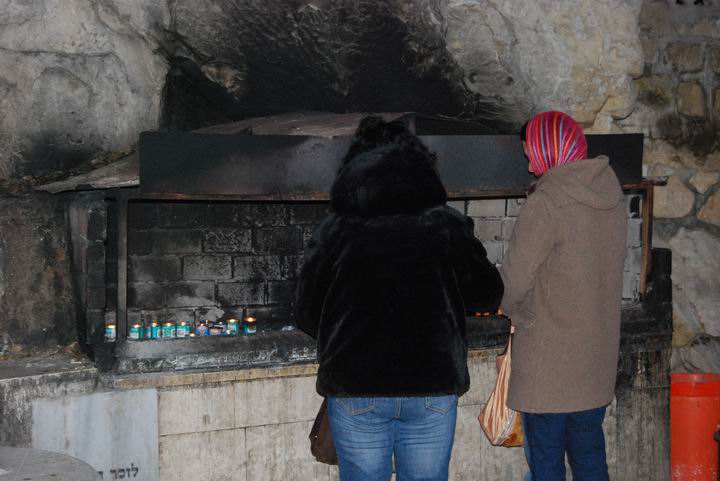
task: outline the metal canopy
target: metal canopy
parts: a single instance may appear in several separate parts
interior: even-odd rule
[[[326,112],[300,111],[265,117],[252,118],[230,123],[212,126],[190,132],[201,134],[242,135],[262,135],[327,137],[352,136],[366,113],[348,113],[342,114]],[[135,187],[139,185],[139,168],[137,152],[133,152],[125,158],[83,174],[36,187],[36,190],[47,191],[53,193],[75,190],[85,190]],[[399,121],[405,123],[410,129],[418,134],[428,133],[433,134],[453,133],[458,134],[492,134],[496,133],[493,129],[480,123],[441,117],[435,117],[406,112],[374,113],[386,121]]]
[[[347,149],[352,135],[365,113],[294,112],[275,116],[250,119],[184,133],[145,132],[140,136],[139,161],[136,153],[91,172],[35,188],[55,193],[70,190],[103,189],[140,186],[141,196],[148,198],[208,199],[221,198],[244,200],[325,200],[341,157]],[[397,120],[404,123],[438,154],[438,168],[451,198],[458,199],[523,194],[532,177],[526,171],[527,165],[516,135],[497,135],[490,127],[474,122],[402,112],[377,114],[387,121]],[[642,180],[642,134],[589,135],[589,156],[607,154],[625,188],[635,188]]]
[[[81,190],[107,189],[129,187],[136,187],[139,183],[139,174],[138,155],[135,151],[125,157],[112,163],[83,174],[74,176],[60,181],[54,182],[36,187],[36,190],[45,191],[55,194],[66,191]]]
[[[317,201],[326,200],[341,158],[347,150],[351,140],[350,136],[326,137],[294,135],[235,135],[200,133],[168,133],[146,132],[140,137],[140,190],[143,195],[188,199],[205,196],[217,196],[243,200],[286,200]],[[532,179],[518,137],[513,135],[420,135],[421,140],[438,156],[438,170],[451,198],[457,199],[514,195],[522,195]],[[623,186],[638,185],[642,180],[642,134],[588,135],[589,153],[591,157],[602,154],[607,155]]]

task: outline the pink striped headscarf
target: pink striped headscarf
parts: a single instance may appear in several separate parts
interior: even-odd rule
[[[531,167],[536,176],[540,176],[550,169],[558,166],[576,161],[587,157],[587,142],[582,129],[572,117],[564,113],[556,111],[550,111],[537,114],[528,123],[526,129],[526,146]]]

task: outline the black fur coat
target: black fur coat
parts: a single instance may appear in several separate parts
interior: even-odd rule
[[[465,318],[466,310],[494,311],[502,298],[503,285],[497,269],[488,261],[483,245],[474,237],[472,220],[445,205],[446,193],[429,158],[411,149],[387,146],[375,149],[356,157],[339,171],[331,192],[331,214],[316,228],[306,250],[296,305],[298,327],[318,340],[318,393],[327,396],[398,396],[464,394],[469,388]]]

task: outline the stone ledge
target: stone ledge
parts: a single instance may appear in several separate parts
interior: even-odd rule
[[[48,356],[23,358],[15,360],[7,360],[0,362],[0,383],[21,378],[28,378],[38,376],[64,374],[93,373],[97,372],[97,368],[93,366],[89,360],[83,359],[77,359],[70,355],[59,354]]]
[[[105,375],[105,384],[109,387],[119,389],[155,388],[160,389],[194,385],[228,383],[233,382],[296,377],[313,376],[317,374],[318,364],[314,362],[305,364],[285,365],[272,367],[244,369],[240,368],[218,371],[186,372],[162,372],[116,375]],[[490,348],[488,349],[477,349],[468,351],[468,360],[486,360],[499,354],[503,348]]]
[[[81,367],[68,366],[63,362],[48,362],[47,358],[23,360],[26,365],[19,368],[7,365],[15,362],[2,362],[3,375],[0,381],[0,445],[23,447],[30,447],[32,443],[32,402],[39,398],[74,396],[95,392],[98,388],[100,377],[98,370],[85,364]]]
[[[311,376],[317,374],[318,364],[313,364],[289,365],[273,367],[229,370],[204,372],[151,373],[108,376],[109,385],[113,388],[121,389],[158,388],[158,389],[183,386],[221,383],[292,377]]]

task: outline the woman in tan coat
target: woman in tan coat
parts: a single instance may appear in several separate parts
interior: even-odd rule
[[[560,112],[544,112],[531,119],[526,126],[523,144],[531,172],[539,179],[518,216],[501,270],[506,292],[501,305],[515,327],[512,371],[507,406],[522,413],[527,452],[533,481],[564,481],[566,452],[575,480],[608,480],[602,424],[606,407],[613,398],[618,360],[623,267],[627,224],[621,187],[605,156],[588,159],[585,137],[579,125],[569,116]]]

